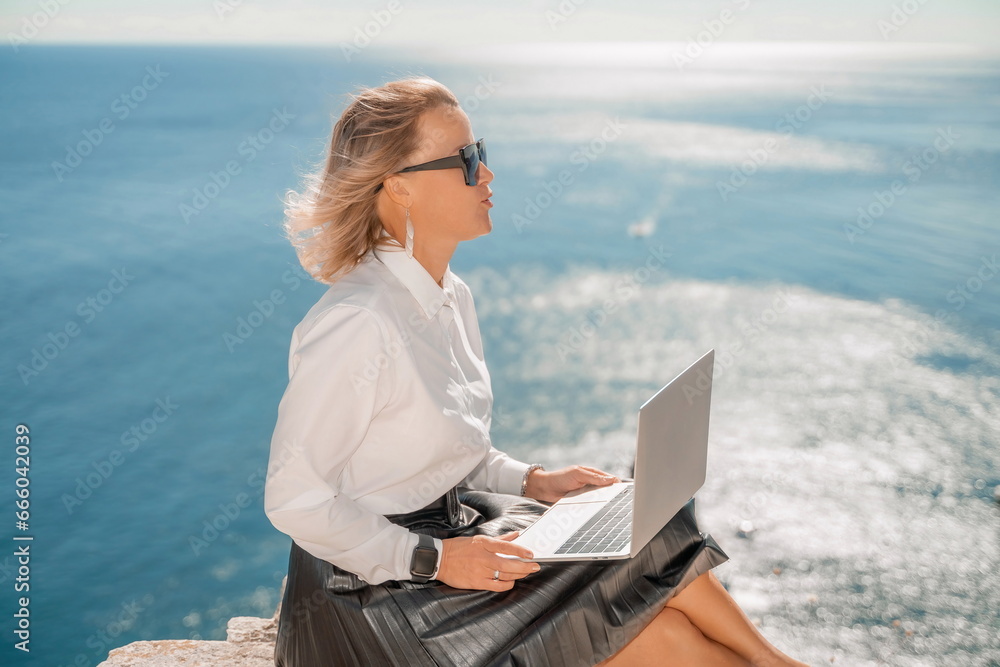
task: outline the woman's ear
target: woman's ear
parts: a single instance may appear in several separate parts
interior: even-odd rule
[[[412,197],[404,178],[398,175],[389,175],[383,182],[383,189],[392,202],[404,208],[409,208],[412,202]]]

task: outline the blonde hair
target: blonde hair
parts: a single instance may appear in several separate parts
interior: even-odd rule
[[[385,242],[381,241],[383,226],[377,212],[378,190],[384,179],[399,169],[419,146],[417,122],[424,112],[442,106],[460,107],[459,101],[447,87],[430,77],[414,76],[387,83],[379,87],[366,87],[348,95],[352,100],[334,125],[325,161],[318,169],[305,175],[301,192],[286,191],[283,230],[295,249],[301,266],[320,282],[331,284],[355,267],[370,249]]]

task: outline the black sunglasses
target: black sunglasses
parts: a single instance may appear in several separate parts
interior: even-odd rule
[[[434,160],[405,168],[395,173],[400,173],[457,168],[462,168],[466,185],[471,186],[477,185],[477,172],[480,163],[487,166],[487,160],[485,140],[481,139],[460,149],[456,155]]]

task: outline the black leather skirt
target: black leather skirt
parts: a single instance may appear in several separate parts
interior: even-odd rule
[[[502,592],[454,588],[436,580],[420,583],[392,580],[371,586],[355,575],[307,552],[292,541],[287,581],[280,609],[275,655],[276,667],[425,665],[474,666],[591,667],[622,649],[660,612],[667,601],[698,576],[729,559],[713,538],[698,530],[692,498],[633,559],[540,564],[541,570],[515,581],[512,590]],[[443,539],[480,534],[495,536],[525,528],[550,506],[530,498],[472,490],[458,487],[423,509],[411,513],[386,516],[396,524]]]

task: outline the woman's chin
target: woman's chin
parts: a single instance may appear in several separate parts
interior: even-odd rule
[[[493,222],[488,211],[482,219],[483,221],[480,227],[479,236],[487,234],[491,232],[493,228]]]

